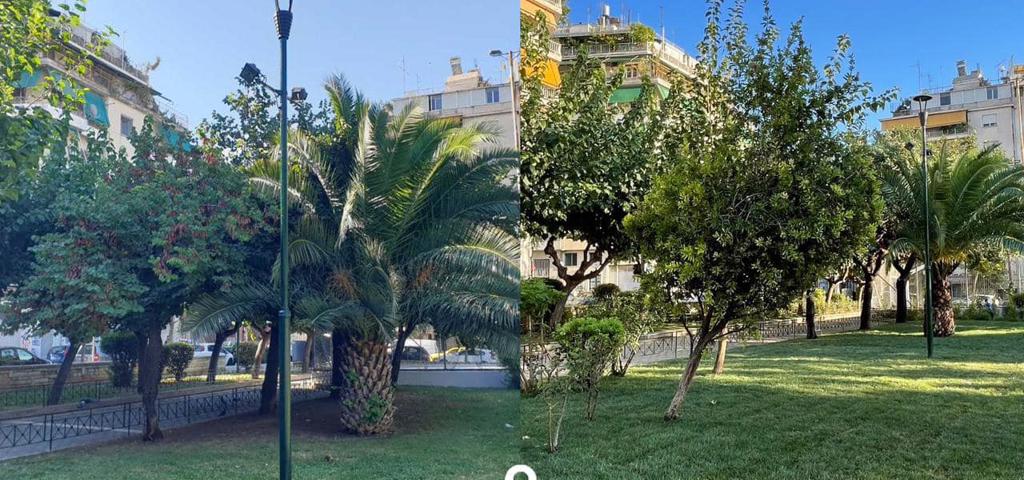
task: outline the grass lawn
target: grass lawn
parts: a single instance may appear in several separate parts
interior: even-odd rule
[[[293,454],[294,479],[501,479],[508,468],[519,462],[517,432],[505,424],[516,424],[519,396],[517,391],[474,390],[402,387],[397,393],[396,432],[390,436],[377,438],[360,438],[339,433],[338,408],[332,400],[304,402],[293,406]],[[166,440],[154,445],[128,440],[100,446],[75,449],[0,464],[0,478],[62,480],[100,479],[165,480],[277,479],[277,440],[275,419],[247,415],[168,431]]]
[[[730,350],[724,375],[710,376],[711,358],[706,357],[702,371],[691,390],[679,420],[668,424],[661,419],[682,372],[682,361],[631,369],[626,378],[606,378],[594,422],[583,420],[581,396],[572,397],[564,426],[561,450],[553,456],[545,452],[545,403],[537,397],[521,402],[523,427],[522,454],[542,479],[839,479],[1024,479],[1024,324],[1003,322],[963,322],[954,337],[935,340],[935,358],[927,361],[919,323],[874,331],[850,333]]]

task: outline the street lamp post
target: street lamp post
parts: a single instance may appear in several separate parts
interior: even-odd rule
[[[927,104],[933,97],[924,93],[913,98],[919,105],[919,120],[921,128],[922,150],[922,159],[924,202],[925,232],[924,262],[926,281],[925,330],[927,349],[927,357],[931,359],[933,352],[933,316],[932,285],[932,263],[930,250],[931,244],[930,238],[931,234],[930,227],[931,220],[930,213],[929,179],[928,166],[928,155],[926,129],[927,123]]]
[[[246,63],[239,76],[248,84],[258,84],[278,95],[280,99],[280,232],[280,308],[278,324],[278,337],[272,340],[279,345],[278,359],[279,371],[279,399],[278,403],[279,425],[279,480],[291,480],[291,387],[289,286],[288,191],[288,129],[287,106],[289,102],[301,102],[306,100],[307,94],[303,88],[293,88],[289,99],[287,87],[287,42],[289,38],[292,21],[292,0],[289,1],[287,10],[281,9],[279,0],[275,0],[276,11],[275,23],[280,43],[280,88],[273,88],[265,82],[259,69],[253,63]]]
[[[510,89],[512,98],[513,130],[513,141],[514,147],[518,150],[520,147],[519,116],[517,110],[518,104],[517,91],[515,79],[515,67],[514,50],[510,50],[506,52],[496,49],[489,52],[490,56],[495,57],[502,57],[507,54],[509,73]]]

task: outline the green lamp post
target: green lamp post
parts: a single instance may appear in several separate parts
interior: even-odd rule
[[[924,202],[925,232],[924,263],[926,281],[925,328],[927,351],[927,357],[931,359],[933,352],[933,326],[932,283],[932,263],[930,251],[931,243],[931,227],[928,162],[927,136],[926,132],[927,120],[927,104],[933,97],[924,93],[912,98],[919,104],[919,120],[921,128],[922,148],[922,159]]]

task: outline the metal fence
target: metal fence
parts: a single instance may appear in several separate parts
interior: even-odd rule
[[[145,419],[145,413],[141,402],[135,401],[111,406],[69,412],[19,417],[0,421],[0,450],[35,446],[38,451],[52,451],[55,447],[60,448],[62,443],[86,436],[105,434],[112,437],[141,434]],[[163,427],[175,427],[258,410],[260,402],[260,386],[256,385],[157,399],[158,418]],[[321,376],[313,375],[292,382],[293,402],[299,402],[327,396],[329,384],[323,384]]]

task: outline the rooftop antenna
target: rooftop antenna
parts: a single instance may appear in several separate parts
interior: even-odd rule
[[[664,12],[664,5],[659,5],[659,19],[661,34],[662,43],[668,42],[667,41],[665,33]]]
[[[403,54],[400,65],[400,69],[402,72],[403,94],[408,93],[407,86],[407,81],[406,83],[407,73],[406,60]]]

